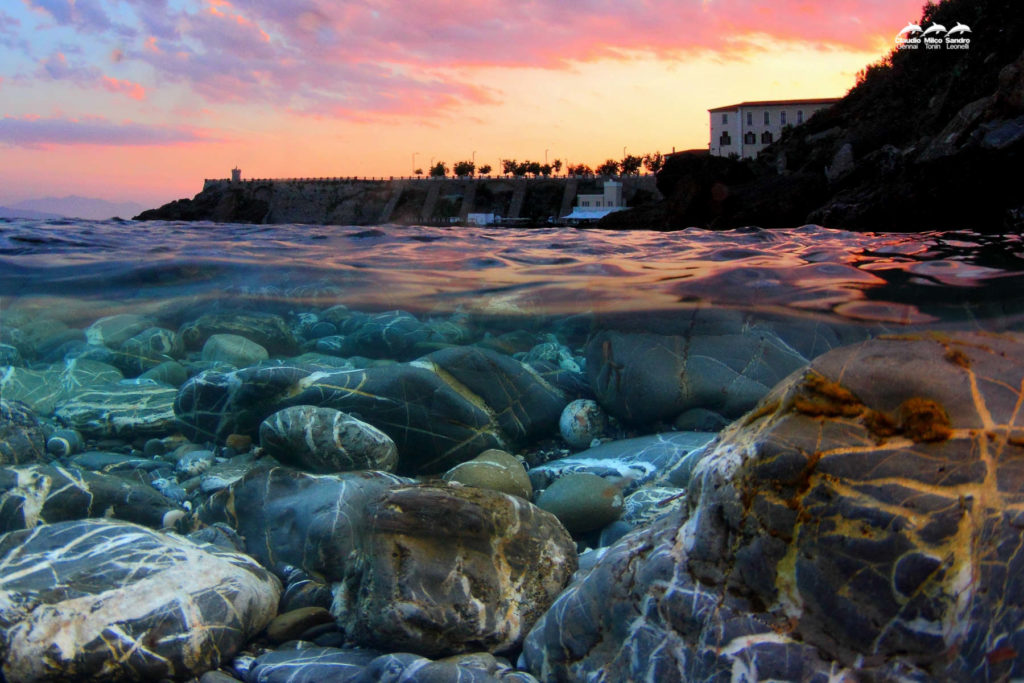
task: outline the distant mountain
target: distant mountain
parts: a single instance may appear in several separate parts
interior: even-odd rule
[[[35,211],[28,209],[20,209],[4,206],[0,206],[0,219],[12,219],[16,218],[37,219],[59,219],[64,217],[58,214]]]
[[[20,201],[11,205],[9,209],[21,212],[28,211],[47,213],[62,217],[103,220],[115,217],[130,218],[145,209],[144,205],[133,202],[112,202],[100,199],[72,195],[60,198],[50,197]]]

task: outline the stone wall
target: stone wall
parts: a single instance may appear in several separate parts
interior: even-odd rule
[[[492,213],[506,220],[529,224],[545,224],[570,212],[577,193],[600,191],[603,178],[530,178],[488,177],[468,179],[393,178],[387,179],[326,178],[320,179],[254,179],[235,182],[225,179],[206,179],[202,191],[192,199],[182,199],[139,215],[138,220],[208,220],[234,222],[369,225],[385,223],[412,224],[447,224],[465,221],[469,213]],[[660,199],[654,175],[622,177],[625,201],[639,203]]]

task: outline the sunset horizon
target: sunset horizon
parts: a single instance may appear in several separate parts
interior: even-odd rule
[[[343,7],[307,0],[284,9],[273,2],[29,0],[0,12],[0,97],[0,145],[5,157],[0,205],[46,196],[76,195],[154,205],[199,192],[204,178],[226,178],[235,166],[247,177],[406,177],[435,163],[468,160],[499,170],[502,158],[597,165],[609,158],[708,147],[708,109],[749,100],[841,97],[855,84],[857,71],[887,55],[900,28],[921,14],[922,2],[763,3],[725,2],[610,4],[604,2],[454,5],[438,1],[411,6],[384,2],[348,3]]]

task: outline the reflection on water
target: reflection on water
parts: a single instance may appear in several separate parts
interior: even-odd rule
[[[752,229],[715,232],[694,229],[672,233],[553,229],[523,230],[383,226],[371,229],[328,226],[99,222],[0,221],[0,294],[8,306],[16,299],[51,297],[102,306],[117,301],[124,311],[170,300],[238,296],[324,303],[340,302],[362,310],[402,309],[414,312],[447,312],[459,309],[484,313],[541,315],[661,311],[712,305],[790,315],[836,317],[846,320],[914,324],[994,319],[1001,328],[1019,316],[1023,249],[1019,235],[995,236],[971,233],[857,234],[811,226],[771,231]]]

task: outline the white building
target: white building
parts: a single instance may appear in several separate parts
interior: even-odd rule
[[[808,99],[764,101],[752,101],[710,109],[710,155],[727,156],[734,154],[742,158],[753,158],[763,149],[781,136],[784,127],[801,125],[816,112],[837,102],[839,98]]]
[[[608,179],[603,186],[601,194],[578,194],[576,198],[576,205],[571,213],[563,218],[566,220],[579,221],[597,220],[613,212],[623,210],[627,207],[623,199],[623,183]]]

